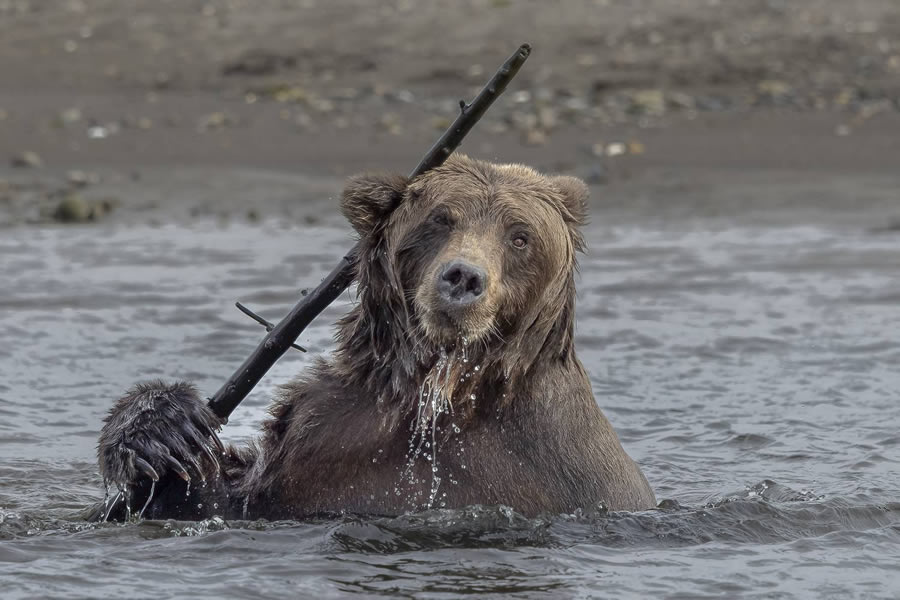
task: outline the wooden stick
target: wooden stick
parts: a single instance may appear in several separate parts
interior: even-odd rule
[[[310,322],[347,288],[355,277],[359,244],[357,244],[311,293],[305,297],[271,330],[253,352],[216,393],[209,399],[209,406],[225,423],[230,415],[275,363],[293,344]],[[500,68],[470,104],[460,103],[460,114],[424,157],[410,175],[412,179],[442,164],[460,144],[463,139],[515,76],[531,52],[530,44],[523,44]]]
[[[243,313],[264,327],[268,333],[275,328],[275,325],[260,316],[245,306],[240,302],[235,302],[235,306]],[[294,343],[290,346],[301,352],[307,352],[305,348]]]

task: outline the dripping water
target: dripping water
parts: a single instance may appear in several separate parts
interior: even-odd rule
[[[151,488],[147,499],[140,511],[138,515],[139,520],[143,518],[143,515],[147,508],[150,504],[153,499],[155,493],[155,489],[156,481],[152,479],[151,484]]]
[[[423,499],[424,508],[433,508],[439,492],[442,478],[439,454],[441,440],[439,422],[442,415],[453,415],[453,397],[457,382],[466,380],[473,374],[468,370],[469,356],[469,345],[466,339],[462,338],[455,348],[448,353],[443,347],[437,361],[423,381],[418,391],[417,406],[411,427],[411,434],[408,446],[407,461],[401,479],[413,489],[412,500]],[[427,482],[417,480],[414,469],[419,459],[423,459],[429,463],[430,476],[427,498],[423,498],[422,484]],[[451,434],[457,434],[462,430],[455,424],[451,424]],[[396,494],[401,493],[398,487]]]

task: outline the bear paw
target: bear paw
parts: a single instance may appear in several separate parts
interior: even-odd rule
[[[221,457],[224,448],[216,433],[222,422],[199,396],[194,386],[184,382],[169,384],[159,381],[138,384],[116,403],[105,420],[98,443],[98,460],[101,474],[106,484],[111,484],[120,490],[128,490],[140,480],[159,481],[164,474],[170,471],[189,483],[193,476],[205,482],[207,473],[218,473],[219,467],[216,450]]]

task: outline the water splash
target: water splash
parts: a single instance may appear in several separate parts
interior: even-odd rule
[[[461,338],[459,344],[449,353],[442,348],[438,359],[421,384],[418,394],[417,409],[411,427],[411,436],[409,440],[406,465],[401,477],[402,483],[408,484],[412,491],[410,500],[417,506],[420,504],[427,509],[433,508],[437,500],[441,484],[443,480],[439,458],[440,445],[444,437],[439,422],[442,415],[454,415],[453,398],[457,385],[468,380],[472,375],[469,365],[470,359],[467,339]],[[430,481],[417,479],[414,468],[420,459],[427,461],[430,467]],[[451,421],[449,435],[459,434],[461,429]],[[428,496],[424,498],[424,485],[428,483]],[[398,496],[401,492],[398,487],[395,492]],[[439,497],[446,499],[446,492]],[[473,393],[468,399],[475,400]]]
[[[104,500],[104,507],[107,509],[104,515],[103,522],[107,522],[113,510],[123,495],[122,491],[118,491],[114,497],[110,497],[107,489],[106,496]]]
[[[219,516],[215,516],[196,522],[186,522],[168,521],[163,525],[163,529],[168,532],[173,537],[192,537],[203,536],[211,532],[220,531],[224,531],[230,529],[229,523]]]
[[[151,483],[151,488],[147,499],[139,513],[137,518],[139,520],[143,518],[144,513],[150,504],[153,499],[155,491],[156,483],[155,479]]]

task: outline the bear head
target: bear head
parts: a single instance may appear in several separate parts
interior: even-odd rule
[[[442,165],[410,181],[402,176],[371,173],[355,176],[344,189],[342,211],[362,239],[357,261],[360,303],[342,322],[339,334],[340,353],[355,360],[354,366],[366,370],[385,368],[396,392],[404,387],[398,379],[432,367],[438,356],[465,346],[473,361],[498,368],[505,380],[527,373],[537,360],[563,360],[572,358],[576,254],[584,246],[579,227],[585,222],[588,191],[582,180],[567,176],[546,176],[522,165],[499,165],[454,154]],[[386,379],[374,385],[391,383]]]

